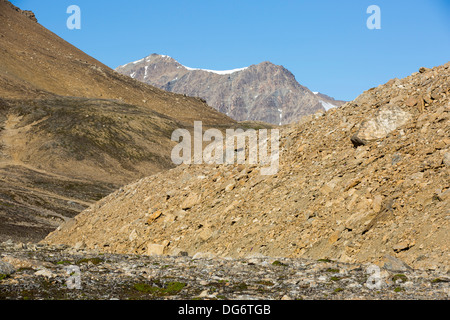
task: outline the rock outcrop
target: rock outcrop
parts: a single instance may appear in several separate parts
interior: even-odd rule
[[[33,12],[29,10],[22,10],[19,8],[15,6],[10,2],[7,0],[0,0],[3,4],[8,6],[12,9],[25,16],[31,20],[35,22],[39,22],[38,21],[34,13],[35,12]]]
[[[236,69],[227,71],[219,71],[187,68],[169,56],[153,54],[143,59],[115,68],[120,73],[165,90],[202,98],[211,106],[223,113],[238,121],[261,121],[277,125],[286,124],[297,121],[303,116],[334,107],[340,106],[345,102],[335,100],[330,97],[317,92],[313,93],[307,88],[299,84],[292,73],[283,67],[269,62],[265,62],[245,68]]]
[[[401,260],[413,268],[448,269],[449,259],[450,169],[448,165],[450,146],[450,63],[414,74],[404,79],[394,79],[385,84],[367,91],[354,100],[337,109],[304,117],[300,123],[289,126],[281,131],[280,167],[276,175],[262,176],[258,165],[183,165],[169,171],[145,178],[124,187],[93,205],[72,220],[62,225],[45,239],[44,243],[73,245],[78,244],[105,252],[152,254],[155,243],[163,254],[200,253],[220,256],[243,257],[256,254],[268,256],[300,257],[317,259],[327,258],[343,262],[372,262],[377,263]],[[364,143],[355,145],[351,139],[358,136]]]

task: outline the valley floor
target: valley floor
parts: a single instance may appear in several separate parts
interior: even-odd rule
[[[255,257],[243,259],[210,259],[199,255],[191,257],[185,255],[175,256],[150,256],[107,254],[68,247],[6,241],[0,244],[0,300],[166,300],[314,300],[447,300],[449,296],[449,278],[447,274],[438,271],[426,270],[390,270],[369,265],[344,264],[326,260],[314,260]]]

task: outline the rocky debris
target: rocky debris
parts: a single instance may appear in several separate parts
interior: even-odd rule
[[[83,240],[88,248],[112,253],[147,254],[149,246],[156,244],[164,247],[163,254],[175,254],[186,251],[191,257],[200,252],[214,256],[240,258],[253,254],[281,257],[297,257],[313,259],[327,258],[342,262],[379,263],[389,256],[403,260],[409,267],[449,270],[449,193],[450,187],[449,168],[445,163],[450,144],[450,98],[449,93],[450,63],[425,72],[414,74],[402,80],[394,79],[383,85],[369,90],[350,103],[321,115],[308,116],[298,124],[290,126],[281,131],[279,172],[275,175],[261,176],[261,165],[183,165],[168,171],[136,181],[96,203],[69,222],[62,225],[45,239],[43,243],[72,245]],[[355,148],[350,138],[359,133],[371,119],[378,119],[390,128],[377,138]],[[438,91],[440,99],[431,100],[422,111],[415,106],[409,107],[404,103],[410,96],[422,96]],[[381,109],[386,114],[409,115],[396,117],[404,124],[379,117]],[[148,221],[154,211],[162,212],[157,219]]]
[[[54,300],[136,300],[140,299],[207,300],[290,300],[294,299],[311,300],[358,300],[362,299],[389,300],[448,300],[450,291],[448,274],[429,270],[414,270],[409,268],[401,271],[395,271],[374,265],[342,263],[326,259],[314,260],[281,258],[277,259],[256,255],[238,259],[178,256],[155,256],[108,254],[62,246],[49,246],[31,243],[25,244],[1,243],[0,248],[0,267],[8,263],[9,267],[6,274],[0,272],[0,300],[19,300]],[[7,261],[16,261],[13,267]]]
[[[245,68],[228,71],[217,71],[187,68],[172,58],[164,55],[153,54],[145,58],[116,68],[118,72],[143,82],[171,92],[179,93],[202,98],[211,106],[223,113],[238,121],[256,120],[278,125],[291,123],[297,121],[303,116],[334,107],[341,106],[345,102],[336,100],[326,95],[312,92],[307,88],[299,84],[292,73],[283,67],[275,65],[269,62],[265,62]]]

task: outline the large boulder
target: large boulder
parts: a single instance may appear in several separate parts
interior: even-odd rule
[[[388,134],[407,123],[411,118],[411,114],[397,106],[391,105],[386,105],[378,110],[372,118],[363,122],[357,134],[354,135],[351,139],[352,143],[357,147],[361,145],[365,145],[370,142],[376,140],[386,137]]]
[[[7,262],[0,260],[0,275],[9,275],[15,272],[15,270],[14,266]]]

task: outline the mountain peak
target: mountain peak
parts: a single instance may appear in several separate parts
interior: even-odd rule
[[[119,67],[115,70],[140,81],[153,85],[164,90],[202,98],[211,106],[238,121],[261,121],[278,125],[286,124],[297,121],[303,116],[342,105],[343,102],[315,95],[309,90],[298,83],[292,73],[284,67],[267,61],[245,67],[226,70],[216,70],[188,67],[166,55],[153,54],[145,58]]]

